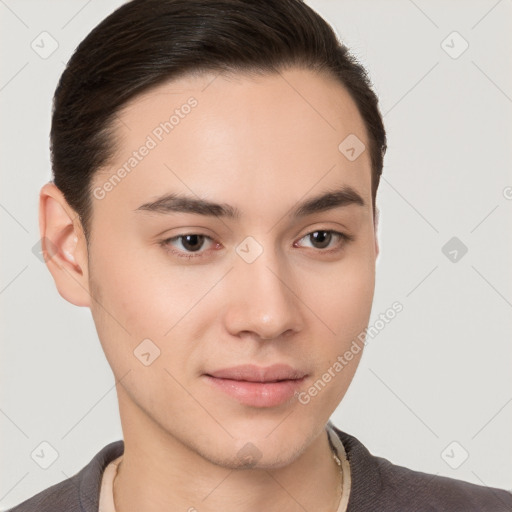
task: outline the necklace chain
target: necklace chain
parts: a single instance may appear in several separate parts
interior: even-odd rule
[[[340,460],[336,454],[335,450],[333,448],[333,458],[338,467],[340,476],[339,493],[339,499],[337,503],[336,512],[337,512],[341,502],[343,491],[343,473],[342,464]]]

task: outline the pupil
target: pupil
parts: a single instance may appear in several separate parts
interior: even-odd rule
[[[331,233],[330,233],[326,231],[315,231],[311,236],[314,238],[315,242],[320,242],[321,247],[319,248],[323,248],[328,246],[330,241]],[[317,235],[320,233],[320,236]]]
[[[185,234],[183,243],[184,247],[188,250],[194,251],[200,249],[202,244],[203,239],[203,235],[186,235]],[[192,244],[189,243],[190,240],[192,240]],[[189,246],[192,245],[192,247]]]

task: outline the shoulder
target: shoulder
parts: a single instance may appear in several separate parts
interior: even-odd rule
[[[367,510],[376,510],[383,512],[512,512],[512,493],[501,489],[479,485],[447,477],[425,473],[394,464],[387,459],[372,455],[363,444],[353,436],[339,430],[331,424],[344,445],[351,468],[351,488],[348,512],[357,512]]]
[[[5,512],[97,512],[99,495],[103,471],[110,461],[115,459],[124,452],[124,443],[121,439],[107,445],[98,452],[85,467],[71,477],[47,488]]]
[[[420,472],[396,465],[381,457],[375,457],[383,488],[381,494],[382,499],[399,504],[406,510],[465,512],[506,512],[512,512],[512,494],[502,489],[478,485],[452,478]]]
[[[13,508],[7,510],[6,512],[30,512],[63,511],[80,511],[77,489],[78,485],[77,480],[77,475],[74,476],[47,488],[43,490],[19,504]]]

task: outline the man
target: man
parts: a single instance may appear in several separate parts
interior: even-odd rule
[[[135,0],[123,5],[90,33],[69,61],[56,90],[51,136],[54,179],[40,190],[40,228],[47,264],[61,296],[74,305],[90,307],[102,347],[115,376],[124,439],[107,445],[75,476],[43,491],[11,510],[154,512],[162,510],[215,511],[299,511],[512,510],[512,496],[505,491],[412,471],[370,454],[356,438],[337,429],[329,420],[350,385],[360,359],[372,306],[378,250],[376,196],[387,141],[376,97],[363,70],[339,43],[327,23],[299,0]]]

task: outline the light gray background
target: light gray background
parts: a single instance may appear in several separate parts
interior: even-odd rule
[[[378,198],[381,215],[379,235],[381,250],[377,265],[377,283],[371,324],[398,299],[405,308],[368,345],[353,384],[333,418],[336,425],[359,438],[375,454],[414,469],[496,487],[512,488],[512,374],[511,370],[512,294],[512,205],[511,144],[512,124],[512,58],[512,0],[488,1],[355,1],[309,0],[309,4],[324,16],[367,68],[380,99],[389,142]],[[79,471],[107,443],[122,438],[113,375],[104,357],[89,310],[73,306],[61,298],[45,265],[31,251],[39,239],[38,196],[40,187],[51,178],[48,146],[51,100],[60,73],[77,44],[97,23],[123,2],[99,0],[80,1],[0,0],[1,103],[1,155],[0,218],[2,233],[0,292],[2,327],[0,430],[1,434],[0,507],[6,509]],[[59,458],[45,471],[32,460],[31,453],[45,440],[59,452]],[[441,42],[456,30],[470,45],[457,59],[447,54]],[[44,60],[30,46],[46,30],[58,43],[58,49]],[[454,236],[467,245],[468,253],[454,263],[440,249]],[[453,54],[462,48],[463,40],[451,37],[444,43]],[[449,466],[460,461],[465,449],[470,456],[457,470]]]

